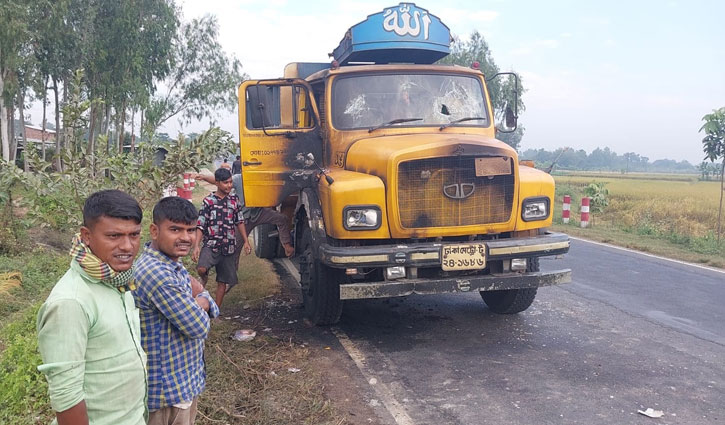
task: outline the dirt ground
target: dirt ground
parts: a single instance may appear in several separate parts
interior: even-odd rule
[[[355,425],[383,424],[370,403],[372,396],[370,388],[354,364],[329,328],[313,326],[304,319],[299,289],[291,286],[295,283],[283,278],[279,293],[267,298],[255,308],[233,300],[228,306],[226,299],[221,317],[222,321],[232,324],[227,330],[241,327],[255,330],[258,338],[266,338],[270,341],[285,341],[284,346],[277,346],[288,353],[280,353],[285,362],[295,361],[300,363],[289,365],[303,370],[305,374],[294,374],[299,379],[313,381],[315,388],[309,388],[306,382],[288,383],[277,390],[288,393],[282,395],[283,399],[305,398],[307,393],[314,394],[329,405],[330,410],[323,415],[317,410],[306,405],[298,408],[311,410],[304,419],[304,423],[348,424]],[[208,380],[213,381],[214,370],[210,370]],[[234,356],[235,348],[228,350],[230,357]],[[296,354],[299,349],[305,350],[303,355]],[[244,419],[240,418],[238,423],[249,423]],[[256,358],[263,353],[257,350]],[[219,423],[214,420],[207,423]]]

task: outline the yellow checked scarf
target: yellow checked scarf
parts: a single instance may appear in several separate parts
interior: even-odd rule
[[[134,267],[124,272],[118,272],[112,269],[108,264],[103,262],[96,256],[91,251],[81,240],[80,234],[76,234],[73,239],[69,253],[74,261],[76,261],[84,271],[89,276],[118,289],[122,292],[137,289],[133,278]]]

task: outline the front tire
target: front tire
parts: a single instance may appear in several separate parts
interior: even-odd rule
[[[314,257],[311,231],[305,227],[300,243],[300,272],[302,293],[305,315],[313,325],[332,325],[339,321],[343,307],[343,302],[340,298],[340,283],[344,278],[343,270],[327,267]]]
[[[277,252],[278,238],[274,237],[269,237],[269,234],[277,228],[272,224],[261,224],[253,228],[252,235],[256,257],[267,259],[273,259],[277,257]]]
[[[509,290],[489,291],[485,291],[479,292],[482,298],[491,311],[500,314],[515,314],[524,311],[530,307],[534,300],[538,290],[537,286],[532,288],[526,288]],[[527,272],[536,272],[540,270],[539,257],[534,258],[529,258],[527,262]]]

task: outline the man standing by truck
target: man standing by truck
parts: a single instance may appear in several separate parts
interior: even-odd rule
[[[237,155],[235,160],[233,161],[231,170],[232,174],[232,175],[241,174],[241,162],[240,157],[241,156]]]
[[[291,230],[288,218],[283,214],[271,208],[249,208],[245,207],[243,187],[243,183],[241,174],[232,174],[232,183],[235,193],[239,199],[243,207],[243,215],[245,222],[245,227],[247,234],[251,234],[252,230],[256,227],[265,224],[272,224],[276,226],[279,234],[280,241],[288,258],[294,255],[294,248],[292,244]],[[203,174],[194,174],[195,179],[205,181],[214,185],[214,177]],[[237,261],[242,247],[238,246],[236,255]]]
[[[237,263],[235,257],[237,245],[237,230],[240,234],[243,242],[243,248],[246,254],[252,251],[248,241],[242,213],[242,204],[236,194],[231,194],[232,186],[232,176],[230,170],[225,168],[218,168],[214,176],[217,190],[204,198],[198,217],[196,236],[196,241],[192,257],[193,261],[198,261],[197,271],[205,286],[207,282],[209,268],[215,267],[217,275],[216,304],[220,307],[227,291],[237,284]]]

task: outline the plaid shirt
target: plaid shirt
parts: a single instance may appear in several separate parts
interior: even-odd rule
[[[237,225],[243,221],[243,205],[235,194],[230,194],[220,199],[215,193],[212,193],[204,198],[196,227],[202,231],[204,239],[204,245],[211,248],[212,252],[216,253],[220,252],[224,255],[230,255],[234,253],[236,248],[236,240],[235,233]]]
[[[217,317],[220,311],[206,290],[201,295],[209,301],[210,308],[208,314],[199,306],[192,296],[190,276],[181,262],[174,262],[166,255],[153,248],[147,243],[141,256],[137,261],[134,275],[138,286],[133,292],[137,306],[140,310],[141,332],[141,343],[148,356],[147,366],[148,376],[148,407],[150,411],[191,401],[203,391],[205,384],[205,368],[203,355],[204,343],[210,328],[210,317]]]

